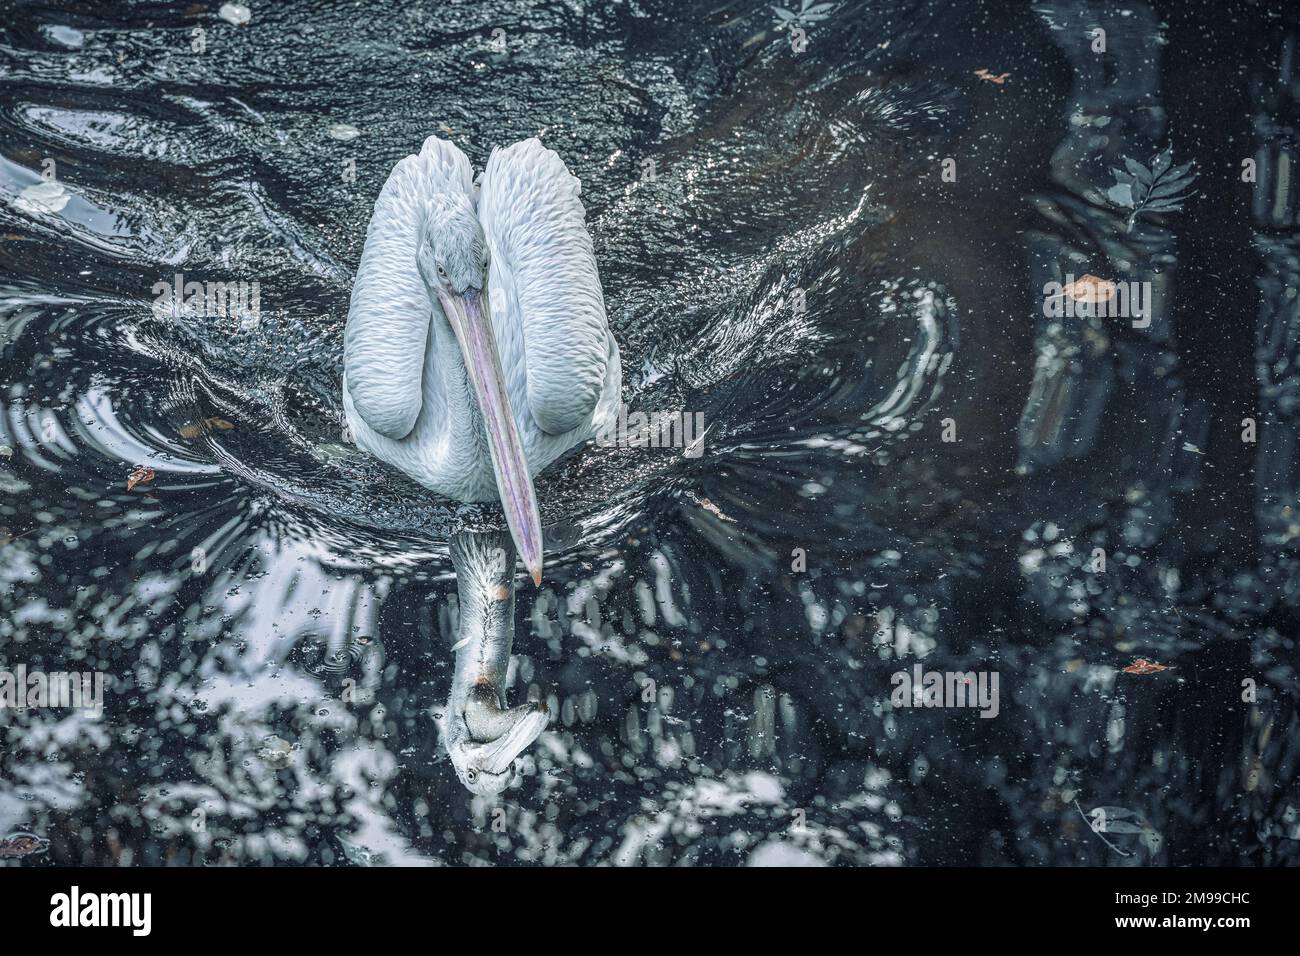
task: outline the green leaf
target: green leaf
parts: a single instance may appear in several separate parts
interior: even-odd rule
[[[1152,200],[1174,196],[1183,191],[1185,184],[1177,182],[1170,183],[1162,180],[1150,190],[1148,198]]]
[[[1127,183],[1120,183],[1107,190],[1106,195],[1111,202],[1118,206],[1126,208],[1131,208],[1135,205],[1132,193],[1132,186]]]
[[[1142,211],[1150,213],[1163,213],[1168,212],[1181,211],[1183,207],[1181,200],[1158,200],[1154,202],[1144,204]]]
[[[1157,179],[1165,173],[1169,168],[1172,162],[1172,152],[1167,148],[1153,157],[1151,169],[1153,175],[1153,179]]]
[[[1145,184],[1149,184],[1152,180],[1151,173],[1141,163],[1126,157],[1124,161],[1127,169],[1134,177],[1137,182]]]
[[[1187,191],[1198,175],[1193,171],[1194,161],[1177,167],[1172,165],[1172,152],[1167,148],[1153,156],[1151,169],[1147,169],[1141,163],[1126,157],[1124,163],[1127,173],[1111,168],[1117,184],[1108,189],[1106,195],[1110,202],[1118,207],[1131,210],[1127,225],[1131,231],[1137,216],[1144,214],[1159,214],[1180,211],[1183,203],[1191,194]]]

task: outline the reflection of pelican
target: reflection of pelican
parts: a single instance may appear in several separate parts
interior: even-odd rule
[[[570,448],[592,437],[617,411],[621,379],[618,347],[608,327],[591,239],[585,227],[579,184],[556,154],[534,138],[493,152],[477,185],[468,160],[455,145],[430,136],[418,155],[405,157],[392,171],[375,205],[353,290],[345,337],[344,408],[357,445],[436,492],[463,501],[500,500],[524,565],[539,584],[542,564],[541,528],[532,477]]]
[[[443,729],[448,751],[461,782],[474,793],[489,794],[501,791],[509,783],[512,760],[537,738],[549,720],[544,704],[527,703],[507,710],[504,706],[504,692],[514,633],[513,547],[508,535],[461,533],[451,541],[452,560],[457,572],[459,619],[455,649],[455,672]]]
[[[532,477],[569,449],[591,437],[617,414],[621,380],[619,351],[606,320],[600,281],[576,181],[556,154],[534,138],[493,152],[477,185],[466,156],[452,144],[430,136],[417,156],[408,156],[396,165],[375,204],[353,291],[345,335],[344,408],[357,445],[440,494],[463,501],[501,501],[518,554],[536,583],[540,584],[543,545]],[[503,690],[513,634],[515,548],[505,536],[459,535],[451,547],[461,602],[454,686],[445,725],[448,748],[462,783],[478,794],[505,788],[513,759],[539,735],[548,717],[534,705],[504,710]]]

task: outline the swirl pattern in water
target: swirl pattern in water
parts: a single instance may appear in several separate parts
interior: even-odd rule
[[[401,3],[286,3],[24,7],[0,28],[0,671],[103,675],[102,707],[8,706],[0,710],[0,834],[57,863],[1099,864],[1297,862],[1295,466],[1295,202],[1269,194],[1295,146],[1264,120],[1295,105],[1276,54],[1293,32],[1215,38],[1243,68],[1230,90],[1200,84],[1207,43],[1188,13],[1162,20],[1145,4],[1040,3],[1033,12],[901,0],[776,12],[767,3]],[[698,450],[586,445],[536,481],[548,551],[543,586],[519,585],[510,695],[546,703],[552,719],[499,797],[471,795],[455,778],[441,742],[459,608],[447,543],[457,532],[501,530],[500,508],[442,499],[349,443],[342,408],[343,323],[372,205],[392,167],[431,134],[455,141],[481,170],[491,148],[538,135],[579,177],[630,409],[698,414],[706,430]],[[1145,319],[1049,314],[1042,291],[1085,276],[1155,289]],[[1138,195],[1168,149],[1198,187],[1178,210]],[[922,686],[925,673],[969,675],[972,706],[932,706]],[[1253,184],[1209,173],[1216,156],[1266,157]],[[1108,26],[1107,70],[1089,60],[1087,23]],[[202,283],[201,309],[165,291]]]

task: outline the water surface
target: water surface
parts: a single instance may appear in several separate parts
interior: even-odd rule
[[[1296,706],[1296,208],[1277,176],[1291,161],[1293,24],[1263,4],[835,2],[792,23],[760,2],[252,4],[249,23],[228,23],[215,3],[7,4],[0,34],[0,665],[105,674],[104,712],[0,710],[0,836],[30,833],[46,844],[27,864],[409,863],[1294,864],[1300,832]],[[512,696],[550,699],[555,718],[498,801],[469,796],[440,752],[436,721],[448,691],[455,606],[446,539],[456,529],[499,526],[493,509],[440,500],[345,443],[340,396],[342,324],[371,206],[391,167],[432,133],[454,139],[480,168],[491,147],[537,134],[580,176],[631,408],[701,412],[709,431],[699,458],[671,450],[585,448],[538,482],[549,552],[543,588],[521,585]],[[1105,197],[1116,167],[1168,148],[1200,173],[1184,210],[1127,222]],[[1068,273],[1152,284],[1152,321],[1043,316],[1043,285]],[[894,707],[892,675],[922,669],[998,675],[999,712]],[[155,283],[257,282],[258,314],[201,315],[155,309]],[[1242,159],[1258,157],[1258,181],[1241,181]],[[1123,673],[1139,657],[1169,670]]]

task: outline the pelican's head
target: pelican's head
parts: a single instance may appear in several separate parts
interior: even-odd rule
[[[416,253],[417,269],[429,293],[435,317],[441,313],[455,334],[484,425],[499,495],[516,547],[535,584],[541,585],[542,535],[535,492],[506,385],[495,337],[488,293],[489,253],[476,212],[467,195],[446,194],[435,196],[428,206],[419,234]]]
[[[418,270],[426,286],[435,297],[435,301],[440,301],[443,294],[463,295],[481,292],[487,285],[489,254],[475,209],[467,196],[460,194],[441,194],[433,197],[429,204],[421,226],[416,254]]]
[[[513,760],[540,735],[550,719],[544,703],[532,702],[508,709],[501,708],[498,695],[487,683],[478,683],[471,689],[463,707],[452,707],[445,725],[448,752],[459,779],[468,790],[479,795],[492,795],[502,791],[511,783]]]

